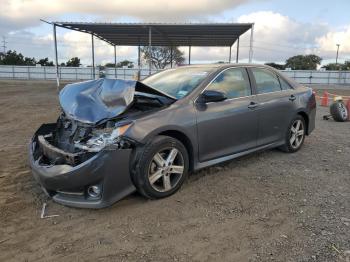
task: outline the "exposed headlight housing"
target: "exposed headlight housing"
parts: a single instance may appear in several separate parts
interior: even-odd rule
[[[121,136],[129,129],[132,124],[133,123],[129,123],[127,124],[121,125],[109,131],[95,134],[89,139],[84,144],[80,142],[75,143],[75,147],[91,152],[98,152],[102,150],[104,148],[108,146],[116,144]]]

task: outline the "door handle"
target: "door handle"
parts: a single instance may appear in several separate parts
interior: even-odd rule
[[[289,98],[290,101],[292,101],[296,100],[296,96],[295,95],[291,95]]]
[[[258,103],[254,102],[250,102],[250,104],[248,106],[249,109],[255,109],[258,105]]]

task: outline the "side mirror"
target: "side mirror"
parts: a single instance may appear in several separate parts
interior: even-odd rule
[[[213,90],[206,90],[199,96],[197,101],[200,103],[218,102],[226,100],[227,98],[226,94],[222,92]]]

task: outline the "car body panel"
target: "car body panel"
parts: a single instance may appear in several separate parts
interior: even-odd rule
[[[133,150],[146,144],[151,143],[153,138],[162,134],[170,135],[182,141],[190,154],[191,170],[195,170],[235,158],[256,151],[275,147],[283,145],[288,124],[295,115],[301,114],[306,118],[308,135],[315,127],[316,104],[314,95],[311,89],[298,84],[294,81],[289,79],[276,70],[266,66],[246,64],[228,64],[226,65],[206,65],[213,69],[204,81],[198,85],[196,89],[183,98],[172,102],[163,107],[129,117],[132,124],[122,136],[133,142],[133,147],[123,149],[103,150],[88,160],[74,167],[53,165],[53,167],[41,166],[33,156],[35,147],[36,133],[30,147],[30,161],[34,176],[44,189],[58,202],[70,206],[95,208],[107,206],[136,190],[132,181],[131,174],[134,167]],[[216,76],[227,68],[243,67],[247,69],[253,95],[249,96],[204,104],[199,104],[197,100],[200,95]],[[289,90],[263,94],[257,94],[254,78],[249,70],[253,67],[262,67],[274,73],[289,83],[291,87]],[[103,190],[101,199],[92,201],[81,196],[68,196],[60,192],[72,190],[79,186],[83,188],[95,183],[101,183]],[[256,103],[257,107],[249,108],[251,102]],[[293,102],[289,99],[292,95],[296,96]]]
[[[121,199],[137,190],[131,180],[129,169],[129,165],[131,149],[113,150],[105,150],[101,151],[91,158],[84,162],[76,166],[64,165],[55,165],[49,166],[40,164],[38,159],[33,158],[37,149],[37,139],[38,133],[36,133],[31,142],[29,148],[29,161],[34,178],[41,186],[46,194],[51,197],[57,202],[69,206],[85,208],[100,208],[105,207]],[[100,197],[95,199],[87,196],[86,187],[90,185],[100,185],[102,189],[103,193]]]
[[[250,96],[242,98],[231,99],[220,102],[210,103],[203,105],[197,104],[196,107],[197,128],[199,151],[199,162],[205,161],[246,150],[256,147],[257,134],[258,128],[258,118],[255,109],[251,109],[248,107],[252,102],[256,102],[256,96]]]

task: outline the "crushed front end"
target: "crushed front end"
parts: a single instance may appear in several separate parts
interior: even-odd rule
[[[131,180],[129,169],[129,162],[133,144],[133,142],[119,135],[128,124],[118,127],[115,121],[109,121],[97,126],[83,123],[67,118],[62,114],[56,123],[42,125],[35,134],[30,144],[29,153],[30,163],[34,177],[39,183],[46,194],[53,198],[54,201],[69,206],[89,208],[101,208],[109,205],[117,201],[136,190]]]
[[[42,125],[35,134],[30,144],[29,152],[30,164],[35,178],[40,184],[45,192],[57,202],[66,205],[78,207],[97,208],[108,206],[136,190],[132,182],[130,174],[130,158],[132,150],[137,146],[137,142],[123,135],[135,124],[136,119],[161,109],[173,103],[174,99],[139,82],[133,81],[113,79],[99,79],[84,82],[69,84],[60,91],[59,99],[62,112],[56,123]]]

